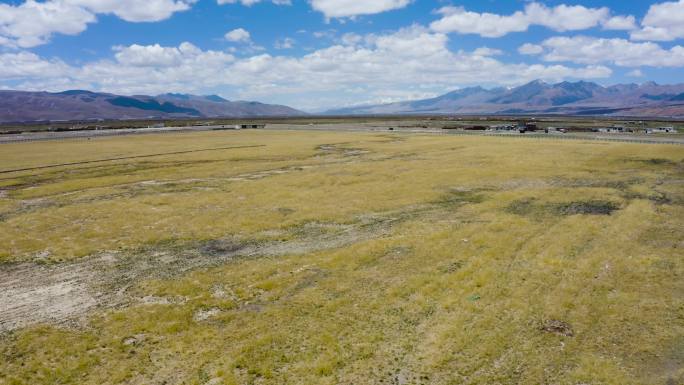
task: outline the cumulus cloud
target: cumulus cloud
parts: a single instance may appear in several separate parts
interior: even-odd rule
[[[365,35],[353,40],[353,44],[336,44],[300,57],[280,56],[262,54],[240,58],[224,51],[203,50],[189,43],[183,43],[176,47],[156,45],[133,45],[115,48],[113,58],[72,66],[40,58],[31,53],[0,54],[0,77],[20,84],[22,89],[38,89],[61,90],[73,84],[83,88],[128,94],[175,92],[205,93],[218,89],[231,89],[232,97],[243,99],[258,99],[289,104],[297,107],[313,109],[327,105],[337,105],[368,100],[381,100],[389,95],[437,94],[460,86],[476,84],[513,85],[539,78],[550,81],[603,78],[610,76],[612,72],[609,68],[599,65],[575,66],[537,64],[533,65],[505,63],[496,59],[497,50],[483,48],[470,52],[449,50],[447,36],[418,26],[414,26],[391,33],[380,35]]]
[[[0,45],[25,48],[38,46],[47,43],[53,34],[76,35],[86,30],[88,25],[97,21],[96,14],[113,14],[124,20],[134,22],[147,22],[158,21],[166,19],[176,12],[187,10],[197,0],[149,0],[142,2],[135,0],[49,0],[42,2],[27,0],[19,5],[0,4]]]
[[[610,11],[607,7],[597,8],[588,8],[580,5],[570,6],[564,4],[551,8],[539,3],[532,2],[525,6],[525,12],[529,19],[531,24],[541,25],[560,32],[587,29],[596,26],[609,17]]]
[[[236,62],[236,58],[231,54],[223,51],[203,50],[188,42],[184,42],[177,47],[166,47],[158,45],[134,45],[123,47],[115,47],[114,60],[104,60],[88,63],[80,67],[72,67],[63,75],[76,82],[90,84],[88,88],[125,93],[158,93],[170,91],[197,91],[220,83],[222,77],[228,76],[229,67]]]
[[[403,8],[409,4],[412,0],[365,0],[361,1],[357,0],[309,0],[313,9],[322,13],[327,18],[344,18],[365,15],[375,14],[396,9]]]
[[[431,28],[436,31],[444,33],[455,32],[463,34],[478,34],[484,37],[500,37],[512,32],[521,32],[527,30],[530,24],[525,14],[519,11],[509,16],[505,16],[489,13],[479,13],[466,11],[464,7],[455,7],[450,6],[441,8],[438,12],[444,17],[439,20],[432,23]]]
[[[246,30],[242,28],[237,28],[226,33],[224,36],[225,39],[231,42],[247,43],[251,42],[251,37],[250,33]]]
[[[130,46],[119,46],[114,48],[116,61],[120,64],[133,67],[152,67],[161,68],[179,66],[189,62],[200,60],[209,60],[224,64],[234,61],[234,57],[230,54],[219,51],[203,51],[189,42],[185,42],[176,47],[164,47],[157,44],[144,46],[135,44]]]
[[[590,8],[579,5],[571,6],[563,4],[553,7],[549,7],[540,3],[533,2],[526,4],[524,10],[508,15],[502,15],[490,13],[480,13],[468,11],[463,7],[446,6],[436,11],[443,17],[431,24],[431,28],[437,32],[446,33],[477,34],[484,37],[494,38],[503,36],[513,32],[523,32],[533,25],[543,26],[559,32],[581,30],[595,27],[601,25],[606,29],[632,29],[636,27],[634,16],[611,16],[609,9],[605,7],[597,8]]]
[[[37,2],[29,0],[22,4],[17,6],[5,4],[0,4],[0,43],[6,46],[31,47],[46,43],[54,33],[70,35],[75,35],[84,31],[88,24],[96,21],[95,15],[84,8],[62,1]]]
[[[33,53],[23,51],[21,52],[0,54],[0,80],[4,81],[37,78],[42,78],[53,79],[61,77],[70,72],[71,68],[66,64],[58,60],[46,60]]]
[[[146,0],[142,2],[138,0],[61,0],[72,5],[82,7],[94,13],[113,14],[124,20],[132,22],[154,22],[164,20],[168,18],[175,13],[188,10],[198,0]]]
[[[635,40],[669,41],[684,37],[684,0],[680,0],[673,2],[667,2],[651,5],[641,24],[642,28],[632,33],[631,38]]]
[[[590,64],[611,63],[619,66],[630,67],[650,66],[657,67],[679,67],[684,66],[684,47],[678,45],[666,50],[654,42],[635,43],[624,39],[611,39],[582,36],[574,37],[553,37],[542,42],[540,46],[543,60],[553,62],[572,62],[580,64]]]

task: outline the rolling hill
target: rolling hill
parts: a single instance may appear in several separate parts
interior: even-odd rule
[[[216,95],[202,96],[183,94],[166,94],[155,96],[127,96],[79,90],[73,90],[58,93],[13,91],[0,91],[0,122],[55,121],[66,120],[109,119],[185,118],[284,116],[304,115],[305,113],[286,106],[246,101],[229,101]]]

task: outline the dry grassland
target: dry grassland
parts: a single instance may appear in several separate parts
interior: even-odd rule
[[[0,149],[0,171],[113,158],[127,159],[0,173],[0,384],[684,384],[684,147],[679,146],[483,137],[325,132],[240,131],[157,135],[3,145]],[[193,150],[182,154],[136,157]]]

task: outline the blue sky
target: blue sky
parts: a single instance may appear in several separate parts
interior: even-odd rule
[[[539,78],[547,81],[588,80],[603,84],[654,81],[661,83],[684,83],[684,0],[671,1],[545,0],[532,1],[365,0],[93,0],[0,0],[0,88],[56,91],[78,88],[126,94],[153,94],[172,92],[221,95],[225,98],[280,103],[311,111],[333,107],[421,98],[468,86],[514,86]]]

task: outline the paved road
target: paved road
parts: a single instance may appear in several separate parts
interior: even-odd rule
[[[641,134],[605,134],[591,133],[571,134],[553,133],[549,134],[541,133],[530,133],[524,134],[505,132],[446,130],[439,128],[429,128],[407,125],[407,121],[393,121],[389,120],[385,122],[359,123],[303,124],[269,124],[266,129],[281,130],[305,130],[328,131],[363,132],[405,133],[433,134],[438,135],[468,135],[539,139],[576,140],[590,140],[635,143],[684,145],[684,135],[678,134],[647,135]],[[52,132],[0,135],[0,144],[36,141],[74,139],[84,139],[113,136],[194,132],[209,131],[219,129],[224,126],[189,126],[183,127],[121,129],[94,131]]]
[[[0,144],[8,143],[52,140],[73,139],[85,139],[99,137],[130,135],[156,134],[165,133],[191,132],[208,131],[218,129],[224,126],[187,126],[183,127],[147,128],[112,129],[108,130],[75,131],[69,132],[42,132],[15,134],[0,135]]]

